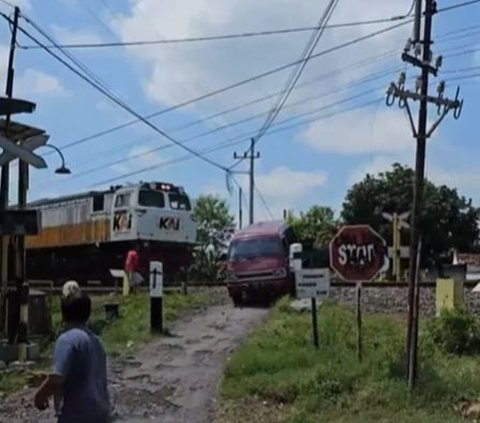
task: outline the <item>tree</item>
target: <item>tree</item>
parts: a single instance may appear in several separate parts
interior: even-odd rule
[[[293,216],[289,216],[289,222],[292,226],[300,242],[306,246],[310,246],[316,248],[326,247],[335,234],[338,228],[338,224],[334,217],[334,211],[328,207],[325,207],[314,205],[304,213],[302,212],[299,217]]]
[[[219,269],[218,265],[221,257],[225,251],[233,228],[234,217],[230,213],[227,201],[212,195],[202,195],[196,200],[193,211],[194,218],[197,224],[197,241],[198,245],[194,253],[194,262],[191,269],[192,276],[197,279],[202,279],[208,281],[214,281],[219,279]]]
[[[432,264],[448,258],[454,248],[460,251],[469,251],[475,246],[479,233],[477,221],[479,216],[478,209],[474,208],[471,201],[458,194],[457,190],[443,185],[437,186],[426,179],[425,184],[425,201],[420,223],[422,230],[422,260],[424,264]],[[381,233],[391,246],[391,226],[382,216],[383,212],[391,213],[395,212],[400,213],[410,211],[413,199],[413,191],[414,171],[410,168],[394,163],[391,171],[380,173],[376,176],[368,175],[360,182],[353,185],[348,192],[343,206],[342,217],[346,224],[368,224]],[[404,232],[402,240],[404,245],[409,245],[409,232]]]

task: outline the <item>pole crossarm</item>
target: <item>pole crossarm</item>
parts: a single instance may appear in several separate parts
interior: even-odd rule
[[[439,68],[433,66],[428,63],[429,62],[425,63],[423,61],[416,57],[410,55],[404,52],[401,56],[402,60],[413,65],[413,66],[420,67],[425,67],[432,75],[437,76]]]
[[[457,87],[456,95],[454,99],[447,98],[443,96],[445,84],[442,80],[437,88],[438,96],[424,95],[417,91],[413,91],[404,88],[404,74],[400,74],[399,83],[391,82],[387,90],[386,102],[387,106],[392,106],[398,98],[398,107],[402,109],[405,108],[407,113],[414,137],[418,140],[418,131],[415,125],[413,115],[409,104],[409,100],[422,102],[423,101],[437,106],[437,112],[439,117],[426,132],[426,138],[430,137],[449,112],[453,110],[453,115],[455,119],[459,119],[463,108],[463,100],[459,100],[459,87]]]

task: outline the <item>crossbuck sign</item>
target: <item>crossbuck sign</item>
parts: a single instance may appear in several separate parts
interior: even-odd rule
[[[327,268],[321,268],[317,269],[301,269],[296,272],[296,295],[298,299],[306,299],[313,298],[321,300],[328,297],[330,289],[330,270]]]
[[[41,146],[45,145],[49,138],[49,136],[43,134],[41,135],[34,136],[26,140],[20,145],[16,144],[7,138],[0,136],[0,148],[2,148],[3,152],[0,156],[0,166],[1,166],[17,158],[37,168],[46,168],[47,165],[44,159],[40,156],[34,153],[33,150]]]

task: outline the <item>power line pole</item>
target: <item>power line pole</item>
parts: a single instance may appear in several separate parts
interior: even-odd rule
[[[11,37],[8,66],[7,73],[6,88],[5,92],[8,99],[12,99],[13,95],[14,69],[14,57],[15,53],[19,14],[20,14],[20,9],[15,6],[14,14]],[[2,291],[3,297],[6,293],[8,284],[9,238],[8,236],[1,236],[1,276]],[[1,171],[0,192],[0,211],[8,209],[9,197],[9,186],[10,182],[9,173],[9,163],[5,163],[2,167]],[[8,138],[8,131],[11,117],[9,113],[6,115],[5,128],[5,137]]]
[[[243,191],[241,185],[239,188],[238,206],[239,208],[239,229],[242,229],[243,213]]]
[[[460,118],[463,102],[458,99],[459,91],[458,87],[455,99],[451,100],[444,97],[445,84],[442,80],[437,89],[437,96],[433,97],[428,95],[429,75],[437,76],[438,71],[442,64],[442,57],[438,56],[434,67],[432,63],[432,55],[431,50],[432,38],[432,19],[437,10],[437,3],[433,0],[425,0],[423,40],[419,40],[422,19],[421,12],[421,0],[417,0],[415,23],[413,37],[409,40],[401,59],[421,69],[421,75],[417,80],[415,92],[404,88],[405,74],[401,73],[397,84],[392,82],[387,92],[386,104],[392,106],[397,98],[399,107],[406,109],[413,134],[417,142],[415,165],[415,177],[411,221],[411,240],[408,297],[408,314],[406,348],[407,359],[406,374],[409,387],[413,389],[416,381],[417,373],[417,361],[419,298],[419,269],[421,254],[419,250],[419,242],[421,235],[420,219],[422,215],[426,150],[426,142],[451,109],[456,120]],[[432,127],[427,130],[427,111],[429,103],[436,105],[439,117]],[[408,100],[420,101],[418,117],[418,131],[415,125],[410,105]],[[414,55],[409,54],[413,48]],[[419,57],[421,51],[423,57]]]
[[[249,152],[242,153],[244,154],[239,156],[235,151],[234,155],[234,159],[240,159],[242,160],[247,159],[250,161],[249,178],[249,223],[252,224],[254,223],[254,186],[255,188],[254,179],[254,163],[255,159],[259,159],[261,154],[257,151],[255,154],[255,139],[252,137]]]

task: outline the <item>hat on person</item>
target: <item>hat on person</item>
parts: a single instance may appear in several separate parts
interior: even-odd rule
[[[62,297],[66,299],[70,297],[70,296],[79,295],[81,294],[81,290],[79,285],[76,281],[72,280],[65,282],[62,288]]]

